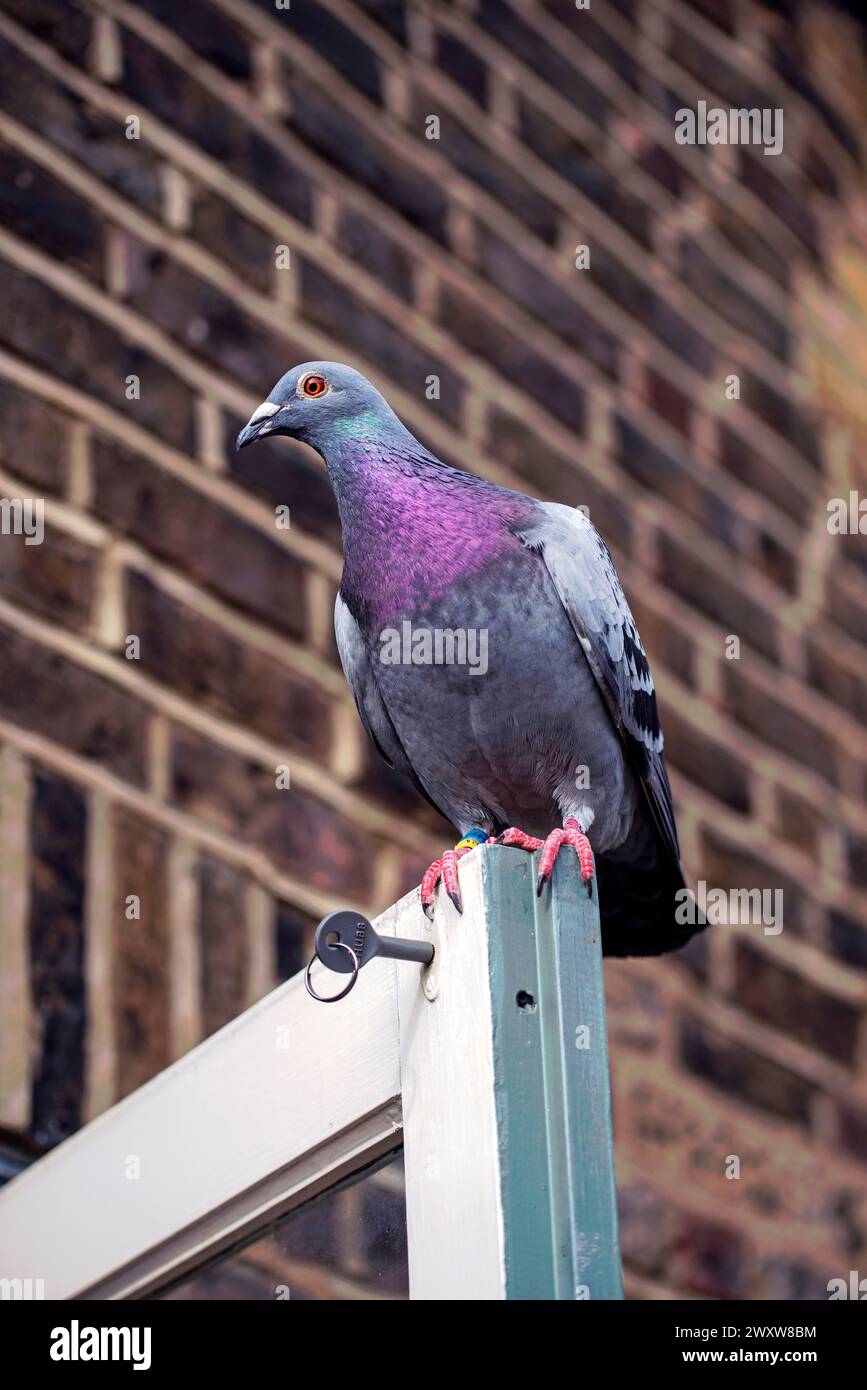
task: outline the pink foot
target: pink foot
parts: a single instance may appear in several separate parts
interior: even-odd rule
[[[442,879],[443,884],[458,913],[462,913],[462,901],[460,892],[457,866],[459,859],[479,845],[490,841],[485,832],[480,830],[469,832],[467,837],[450,850],[445,851],[440,859],[434,861],[424,874],[421,885],[421,901],[423,909],[429,918],[433,917],[435,893],[438,882]]]
[[[582,881],[587,887],[588,895],[592,894],[593,870],[593,855],[589,840],[574,817],[567,817],[563,829],[555,829],[548,836],[543,846],[536,886],[536,896],[541,895],[544,884],[549,880],[561,845],[565,843],[572,845],[575,849],[579,860]]]

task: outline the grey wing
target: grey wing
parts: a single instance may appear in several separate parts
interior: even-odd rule
[[[643,785],[658,830],[675,861],[679,861],[679,849],[670,788],[662,754],[663,740],[651,672],[641,640],[608,550],[602,538],[583,513],[558,503],[539,503],[537,522],[520,530],[520,538],[542,558],[607,705],[610,714]]]
[[[427,800],[432,800],[419,780],[404,750],[376,684],[374,669],[361,631],[339,592],[335,604],[335,634],[343,671],[355,701],[362,722],[370,738],[385,761],[410,779]]]

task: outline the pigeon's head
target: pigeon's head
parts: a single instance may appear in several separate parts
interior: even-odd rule
[[[396,418],[384,398],[361,373],[343,364],[314,360],[295,367],[280,378],[265,401],[256,409],[237,439],[238,450],[265,436],[286,435],[300,439],[324,454],[330,443],[339,439],[387,430],[392,422],[397,425]]]

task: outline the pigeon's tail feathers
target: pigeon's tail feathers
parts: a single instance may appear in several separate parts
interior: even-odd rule
[[[687,895],[683,874],[678,860],[673,858],[654,821],[646,814],[638,817],[627,840],[615,850],[595,856],[602,929],[603,955],[616,957],[660,955],[678,949],[707,924],[691,894]]]

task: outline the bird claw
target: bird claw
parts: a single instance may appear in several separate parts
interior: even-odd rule
[[[421,885],[421,901],[423,910],[429,919],[433,920],[436,887],[441,878],[448,895],[460,915],[463,910],[457,868],[458,860],[476,846],[460,846],[445,851],[440,859],[434,861],[424,874]]]
[[[560,846],[566,842],[574,847],[579,860],[582,881],[591,897],[593,885],[593,855],[589,840],[574,817],[568,817],[562,828],[554,829],[544,841],[523,831],[517,827],[510,827],[495,838],[489,838],[485,841],[461,842],[432,863],[423,876],[420,890],[422,907],[429,920],[433,920],[436,888],[440,879],[458,914],[462,914],[463,908],[458,875],[458,860],[480,843],[494,844],[520,848],[529,852],[542,851],[535,889],[537,897],[541,896],[545,883],[550,879]]]
[[[592,848],[588,838],[574,817],[567,817],[563,829],[555,829],[548,836],[543,845],[536,885],[536,895],[540,897],[545,883],[550,879],[561,845],[565,843],[574,847],[579,861],[582,882],[586,887],[588,896],[592,897],[594,870]]]

